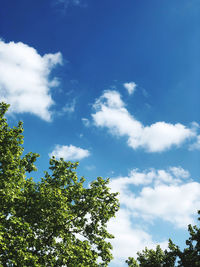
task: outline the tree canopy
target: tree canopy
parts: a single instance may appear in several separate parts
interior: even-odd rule
[[[27,174],[37,170],[35,164],[39,154],[30,152],[23,156],[23,125],[20,121],[16,127],[9,127],[5,114],[10,105],[0,102],[0,266],[66,266],[71,267],[78,266],[107,266],[112,259],[112,246],[108,240],[115,237],[107,231],[107,223],[119,209],[119,202],[117,198],[117,193],[111,193],[109,187],[109,179],[98,178],[92,182],[89,187],[84,187],[85,177],[78,178],[76,171],[78,163],[67,162],[62,159],[51,158],[49,162],[49,170],[44,172],[44,176],[37,182],[32,178],[28,178]],[[169,239],[168,249],[163,250],[158,245],[155,250],[146,248],[141,252],[137,252],[137,258],[129,257],[125,262],[132,267],[191,267],[200,266],[200,227],[188,225],[189,237],[186,241],[186,248],[182,250]]]
[[[53,157],[50,161],[49,171],[46,171],[44,175],[39,182],[35,182],[33,178],[27,178],[27,174],[37,169],[34,164],[39,155],[31,152],[23,156],[23,125],[20,121],[16,127],[9,128],[5,115],[9,105],[2,103],[0,105],[0,265],[5,266],[98,266],[107,266],[112,258],[111,249],[113,248],[108,240],[113,237],[107,230],[107,223],[111,217],[115,216],[116,212],[119,208],[117,193],[111,193],[108,186],[109,180],[105,180],[99,177],[91,183],[89,187],[84,187],[85,178],[77,178],[76,170],[78,163],[67,162],[62,159],[58,160]]]

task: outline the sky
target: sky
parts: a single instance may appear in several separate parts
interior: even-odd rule
[[[124,262],[130,256],[134,256],[146,246],[153,248],[159,243],[163,249],[167,247],[167,242],[170,237],[177,245],[184,247],[184,241],[187,237],[187,224],[197,224],[197,211],[200,207],[200,167],[199,163],[200,147],[200,123],[199,119],[200,77],[200,0],[194,0],[125,0],[17,0],[2,0],[0,14],[0,100],[11,104],[7,117],[10,125],[16,125],[20,119],[24,124],[24,145],[25,153],[31,151],[41,154],[37,162],[38,172],[33,174],[36,181],[40,180],[48,166],[49,159],[52,155],[72,161],[79,161],[78,175],[86,177],[86,186],[97,177],[110,178],[110,187],[112,192],[120,192],[119,198],[121,207],[115,218],[110,221],[108,228],[116,237],[112,242],[114,259],[109,266],[126,266]]]

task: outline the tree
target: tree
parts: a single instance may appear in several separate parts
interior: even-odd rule
[[[99,177],[91,183],[89,189],[83,186],[85,180],[82,176],[79,180],[75,171],[79,163],[66,162],[63,159],[57,160],[51,157],[49,170],[39,182],[35,182],[32,178],[27,178],[27,174],[37,169],[34,164],[39,155],[35,153],[29,153],[23,157],[23,127],[22,122],[19,122],[17,127],[9,128],[5,115],[9,105],[2,103],[0,105],[0,266],[66,266],[70,267],[79,266],[107,266],[112,258],[111,250],[112,246],[107,240],[114,237],[107,230],[106,225],[110,218],[114,216],[119,207],[117,197],[117,193],[110,193],[108,186],[109,180],[105,180]]]
[[[126,263],[128,263],[128,266],[135,267],[173,267],[175,263],[176,257],[173,253],[168,252],[167,250],[163,251],[160,247],[159,245],[158,245],[155,250],[146,248],[140,253],[139,251],[137,254],[138,256],[136,261],[134,258],[129,257]]]
[[[179,247],[173,244],[174,249],[173,249],[179,260],[178,261],[178,266],[183,267],[190,266],[195,267],[199,267],[200,265],[200,227],[199,229],[196,225],[194,226],[190,225],[188,225],[188,231],[190,236],[189,237],[186,241],[186,244],[187,246],[182,252]],[[198,211],[198,214],[200,214],[200,211]],[[200,218],[197,219],[200,220]]]
[[[181,267],[200,267],[200,229],[196,226],[188,225],[189,238],[186,241],[186,248],[182,250],[169,239],[168,250],[163,250],[157,245],[156,250],[144,248],[146,249],[141,252],[137,252],[137,259],[130,257],[126,261],[127,265],[133,267],[145,267],[149,266],[156,267],[172,267],[176,266]],[[200,211],[197,212],[200,214]],[[197,219],[200,220],[200,217]]]

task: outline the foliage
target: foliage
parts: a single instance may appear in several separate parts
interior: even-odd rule
[[[9,127],[7,121],[4,116],[9,106],[2,102],[0,105],[0,265],[5,266],[66,266],[70,267],[79,266],[107,266],[112,258],[111,250],[112,246],[107,240],[114,237],[107,230],[106,225],[110,218],[114,216],[119,207],[118,201],[116,197],[118,193],[110,193],[108,186],[109,180],[105,180],[99,177],[91,183],[89,189],[83,186],[85,178],[78,179],[77,175],[75,171],[79,163],[66,162],[62,159],[58,160],[54,158],[50,159],[50,163],[49,172],[45,172],[45,175],[40,182],[36,182],[31,178],[27,178],[26,174],[36,170],[34,163],[39,155],[35,153],[29,153],[23,157],[23,126],[21,121],[18,126],[13,128]]]
[[[189,225],[188,228],[189,236],[188,240],[185,241],[187,246],[182,252],[178,246],[174,245],[174,252],[178,257],[178,266],[182,267],[189,266],[195,267],[196,266],[200,266],[200,227],[199,229],[196,225],[194,226]],[[198,211],[198,214],[200,214],[200,211]],[[197,219],[200,220],[200,218]]]
[[[125,262],[128,263],[128,266],[135,267],[162,267],[173,267],[175,263],[176,257],[171,253],[166,250],[164,251],[161,249],[159,245],[158,245],[155,250],[146,248],[140,253],[139,251],[137,254],[138,256],[136,261],[134,258],[129,257],[129,259]]]
[[[200,229],[196,225],[194,226],[189,225],[188,227],[189,237],[186,241],[186,247],[183,251],[169,239],[168,250],[163,250],[157,245],[156,250],[144,248],[146,249],[141,252],[137,252],[137,259],[130,257],[126,261],[127,265],[133,267],[145,267],[149,266],[156,267],[171,267],[175,266],[182,267],[200,267]],[[200,211],[197,212],[200,214]],[[200,218],[197,219],[200,220]]]

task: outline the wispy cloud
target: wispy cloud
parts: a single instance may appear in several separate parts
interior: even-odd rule
[[[61,5],[64,9],[65,11],[68,7],[73,6],[79,6],[79,7],[83,6],[83,0],[53,0],[54,4],[57,5]]]
[[[70,103],[64,104],[66,105],[62,108],[62,112],[65,113],[73,113],[75,111],[76,101],[74,98]]]
[[[82,124],[83,122],[84,126],[89,127],[90,126],[90,122],[89,119],[85,118],[82,118]]]
[[[196,141],[195,143],[194,141],[193,145],[192,143],[189,148],[191,149],[189,150],[200,150],[200,135],[198,135]]]
[[[67,146],[68,145],[56,145],[54,149],[49,155],[50,157],[54,156],[58,159],[63,158],[65,160],[80,160],[89,156],[90,154],[90,152],[86,149],[85,149],[71,145]]]
[[[51,96],[50,91],[51,87],[58,86],[58,81],[56,77],[50,80],[49,76],[53,68],[57,65],[62,63],[62,57],[61,53],[49,54],[42,56],[37,52],[37,50],[21,42],[16,43],[14,42],[6,43],[1,40],[0,43],[0,97],[1,101],[5,101],[11,105],[9,112],[14,113],[21,113],[28,112],[38,116],[42,119],[47,121],[51,121],[51,113],[50,109],[54,102]]]
[[[118,136],[128,136],[128,145],[134,149],[140,148],[144,148],[148,152],[160,152],[168,149],[174,146],[179,146],[185,141],[193,137],[196,137],[196,132],[192,127],[191,129],[179,123],[174,124],[163,122],[165,121],[157,122],[148,126],[144,126],[141,122],[134,118],[128,111],[125,106],[125,104],[122,100],[119,92],[115,91],[107,90],[103,94],[99,99],[98,98],[93,106],[95,111],[92,115],[94,122],[97,127],[104,127],[108,129],[111,134]]]
[[[85,166],[85,169],[89,171],[91,171],[95,169],[97,167],[94,165],[89,165]]]
[[[133,94],[136,89],[136,85],[137,86],[135,82],[127,82],[129,83],[124,83],[123,85],[126,90],[128,91],[129,95]]]

